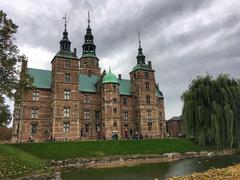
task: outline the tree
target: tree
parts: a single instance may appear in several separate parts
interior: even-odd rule
[[[200,76],[193,80],[189,87],[189,89],[183,93],[182,98],[184,103],[182,112],[183,116],[186,134],[187,138],[195,138],[199,145],[215,145],[219,148],[228,147],[232,148],[234,146],[239,147],[240,145],[240,81],[235,79],[231,79],[228,75],[220,75],[215,79],[208,75],[204,76]]]
[[[11,119],[11,115],[10,113],[9,106],[5,104],[5,100],[3,96],[2,98],[0,95],[0,127],[2,126],[6,126],[10,123]]]
[[[27,84],[31,85],[31,79],[26,75],[22,74],[20,79],[20,67],[21,63],[27,58],[23,55],[19,55],[19,51],[17,47],[14,43],[15,38],[14,35],[16,34],[18,26],[13,23],[11,19],[8,19],[6,14],[0,9],[0,83],[0,126],[9,124],[11,116],[10,114],[9,107],[3,103],[5,103],[5,97],[12,99],[19,100],[21,97],[21,93],[27,88]],[[20,92],[15,96],[16,91]]]

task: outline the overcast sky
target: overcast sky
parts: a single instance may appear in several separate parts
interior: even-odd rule
[[[40,0],[36,1],[30,0],[1,0],[0,6],[7,14],[19,27],[16,37],[18,46],[23,54],[24,52],[29,60],[28,67],[46,69],[52,68],[50,62],[59,49],[59,41],[61,40],[64,27],[64,23],[62,18],[66,12],[68,16],[68,27],[69,37],[72,43],[72,48],[77,47],[79,57],[82,51],[83,37],[86,31],[87,23],[87,11],[90,11],[91,17],[91,26],[95,40],[97,55],[100,60],[100,65],[102,69],[106,69],[110,66],[115,74],[121,73],[124,78],[129,78],[129,72],[136,63],[136,59],[138,44],[137,32],[141,31],[143,52],[146,57],[146,61],[151,61],[155,72],[156,79],[165,98],[166,115],[166,119],[180,115],[182,108],[181,95],[187,88],[192,79],[199,75],[208,73],[215,76],[221,73],[226,73],[236,78],[240,78],[240,0],[234,0],[121,0]]]

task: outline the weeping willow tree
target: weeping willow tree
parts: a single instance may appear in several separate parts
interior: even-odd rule
[[[190,85],[188,90],[184,92],[182,96],[183,106],[182,116],[183,116],[186,135],[187,138],[195,138],[198,143],[203,146],[208,145],[213,145],[219,148],[228,147],[230,148],[235,147],[240,147],[240,81],[235,79],[231,79],[228,75],[219,75],[215,80],[209,75],[197,77]]]

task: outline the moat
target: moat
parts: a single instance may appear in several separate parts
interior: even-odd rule
[[[159,163],[151,164],[145,164],[139,165],[132,167],[110,168],[96,169],[92,169],[78,170],[80,169],[66,171],[62,173],[62,179],[67,180],[81,179],[85,180],[152,180],[155,178],[160,179],[164,179],[173,176],[179,176],[191,174],[194,172],[200,172],[205,171],[211,168],[221,168],[229,166],[240,162],[240,155],[227,155],[223,156],[207,157],[191,158],[170,162]]]

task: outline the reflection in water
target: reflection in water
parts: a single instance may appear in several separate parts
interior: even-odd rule
[[[97,169],[73,170],[62,173],[62,178],[66,180],[72,180],[76,179],[87,180],[153,180],[154,178],[163,179],[173,176],[180,176],[190,174],[194,172],[201,172],[211,168],[211,167],[220,168],[232,165],[236,163],[240,163],[240,155],[231,155],[229,156],[208,157],[200,158],[187,159],[171,162],[139,165],[132,167],[111,168]]]

